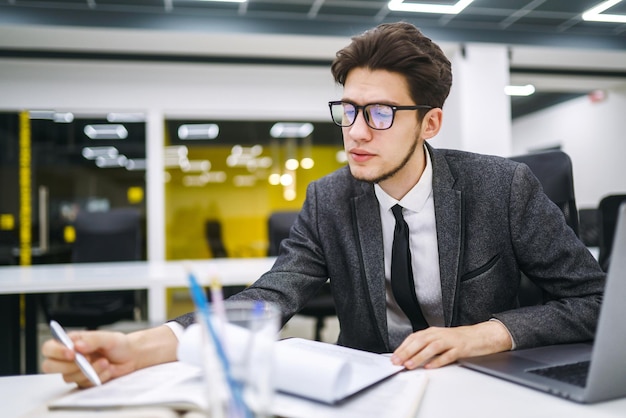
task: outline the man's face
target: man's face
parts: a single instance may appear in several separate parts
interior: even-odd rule
[[[391,128],[384,130],[377,130],[368,126],[360,110],[353,125],[342,128],[344,145],[351,171],[354,177],[361,180],[378,183],[385,189],[389,186],[407,188],[404,193],[417,182],[422,171],[424,162],[423,141],[419,136],[420,124],[415,110],[403,110],[397,111]],[[371,70],[363,68],[355,68],[349,72],[344,85],[343,100],[362,106],[367,104],[378,103],[402,106],[416,104],[410,97],[406,80],[400,74],[381,70]]]

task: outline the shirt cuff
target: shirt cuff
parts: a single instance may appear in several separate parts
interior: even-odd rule
[[[516,344],[514,339],[512,335],[504,323],[498,319],[496,318],[491,318],[490,321],[495,321],[501,324],[505,330],[506,330],[509,335],[512,344],[511,351],[516,349]]]
[[[180,341],[182,337],[184,331],[184,327],[180,324],[174,321],[169,321],[164,324],[164,325],[169,327],[172,331],[178,340]]]

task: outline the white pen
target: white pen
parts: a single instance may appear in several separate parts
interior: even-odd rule
[[[101,385],[101,382],[97,374],[87,359],[81,354],[75,351],[73,342],[59,323],[51,319],[50,324],[51,332],[55,339],[56,339],[68,348],[75,352],[75,362],[88,379],[96,386]]]

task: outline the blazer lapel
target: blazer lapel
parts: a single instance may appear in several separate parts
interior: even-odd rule
[[[428,146],[433,164],[433,194],[435,210],[436,226],[438,239],[440,274],[445,325],[450,326],[454,325],[455,316],[454,307],[458,288],[460,260],[463,256],[462,249],[464,222],[463,200],[461,191],[453,188],[456,181],[443,154]]]
[[[364,277],[360,277],[364,281],[369,293],[369,300],[383,344],[388,348],[388,338],[386,312],[386,300],[384,278],[384,257],[382,239],[382,229],[379,212],[379,207],[372,185],[363,184],[364,193],[354,198],[353,203],[355,226],[362,263]]]

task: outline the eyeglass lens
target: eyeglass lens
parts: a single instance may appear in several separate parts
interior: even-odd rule
[[[375,129],[386,129],[390,127],[393,121],[394,113],[392,106],[381,104],[369,104],[363,108],[365,120],[369,126]],[[344,103],[333,104],[331,110],[332,116],[335,123],[341,126],[349,126],[353,124],[358,113],[357,107],[353,104],[344,102]]]

